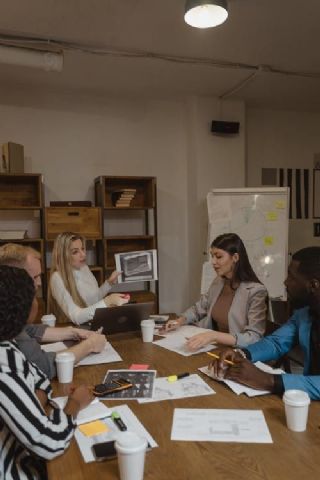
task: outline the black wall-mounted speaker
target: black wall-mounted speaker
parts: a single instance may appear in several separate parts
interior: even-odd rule
[[[224,135],[234,135],[239,133],[240,122],[224,121],[217,121],[213,120],[211,126],[211,132],[215,134]]]

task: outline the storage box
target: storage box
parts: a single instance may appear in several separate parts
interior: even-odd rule
[[[59,234],[66,231],[80,234],[89,239],[102,239],[101,209],[97,207],[47,207],[45,210],[45,233],[46,239],[54,239]]]

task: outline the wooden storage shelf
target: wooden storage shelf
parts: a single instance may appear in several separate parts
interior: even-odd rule
[[[0,174],[0,209],[6,209],[10,210],[19,209],[41,209],[43,201],[42,198],[42,175],[38,174]]]
[[[47,207],[45,210],[45,237],[49,240],[55,239],[58,234],[67,231],[76,233],[82,235],[87,239],[102,239],[101,209],[97,207]]]
[[[102,176],[95,179],[96,185],[95,191],[96,193],[96,204],[98,204],[104,208],[110,208],[119,210],[128,209],[148,209],[155,208],[155,177],[134,177]],[[120,191],[126,189],[135,189],[135,194],[131,202],[130,207],[114,207],[111,196],[113,192]]]
[[[98,256],[99,262],[103,261],[107,275],[111,273],[115,268],[114,254],[157,249],[157,224],[156,177],[120,176],[101,176],[95,179],[95,195],[96,205],[102,207],[104,218],[105,235],[103,241],[98,247]],[[141,288],[145,289],[138,292],[130,289],[135,287],[125,283],[120,288],[126,288],[131,295],[133,301],[141,302],[150,301],[154,303],[154,314],[158,309],[158,281],[153,282],[142,282]],[[127,206],[115,206],[117,202]]]

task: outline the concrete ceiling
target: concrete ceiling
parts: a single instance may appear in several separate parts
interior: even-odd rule
[[[185,0],[2,0],[0,4],[0,34],[48,39],[74,43],[93,48],[98,47],[110,52],[104,56],[72,50],[64,50],[64,68],[61,73],[47,72],[34,69],[0,64],[0,103],[29,104],[47,104],[50,98],[67,98],[71,101],[81,97],[99,101],[104,98],[121,96],[134,97],[160,97],[193,95],[220,96],[227,98],[245,100],[248,105],[301,110],[320,111],[320,0],[229,0],[229,18],[225,24],[214,29],[200,30],[187,26],[183,19]],[[273,73],[273,69],[295,74]]]

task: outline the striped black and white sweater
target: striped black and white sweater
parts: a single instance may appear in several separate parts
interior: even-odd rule
[[[75,423],[71,416],[65,414],[63,410],[55,409],[47,416],[35,394],[36,389],[44,390],[50,399],[52,390],[49,380],[45,375],[35,364],[28,362],[25,356],[19,349],[15,341],[1,341],[0,346],[0,480],[6,480],[43,479],[47,478],[45,461],[61,455],[69,445],[75,429]]]

